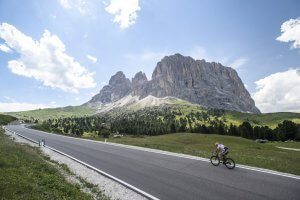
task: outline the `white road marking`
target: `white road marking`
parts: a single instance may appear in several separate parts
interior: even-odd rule
[[[275,146],[278,148],[287,150],[300,151],[300,149],[294,148],[290,148]]]

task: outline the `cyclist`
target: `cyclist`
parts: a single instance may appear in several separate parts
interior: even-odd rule
[[[229,152],[229,151],[228,147],[224,146],[226,145],[220,144],[217,142],[216,141],[215,146],[216,150],[215,151],[219,156],[221,161],[222,159],[223,163],[226,157]]]

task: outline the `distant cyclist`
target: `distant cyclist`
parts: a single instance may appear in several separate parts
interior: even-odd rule
[[[216,153],[218,153],[220,157],[220,160],[224,161],[226,157],[229,152],[229,151],[228,147],[224,146],[226,145],[220,144],[217,142],[215,144],[216,151],[215,149]]]

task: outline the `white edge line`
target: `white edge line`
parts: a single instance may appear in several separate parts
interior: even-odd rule
[[[292,148],[282,147],[276,146],[277,148],[286,150],[299,151],[300,151],[300,149]]]
[[[139,150],[149,152],[172,156],[185,158],[194,160],[198,160],[206,162],[210,162],[210,160],[206,158],[199,157],[190,155],[177,153],[160,150],[141,147],[129,145],[122,144],[116,143],[99,141],[81,138],[71,137],[58,134],[55,134],[55,135],[63,137],[71,138],[79,140],[81,140],[98,143],[111,145],[123,147],[131,149]],[[239,168],[265,173],[291,178],[295,179],[300,180],[300,176],[299,176],[292,174],[282,172],[278,172],[278,171],[261,168],[244,165],[238,165],[237,163],[236,167]],[[50,133],[33,129],[31,129],[39,132],[48,134],[53,135],[53,133]],[[24,128],[30,129],[28,128],[24,126]]]
[[[56,149],[46,145],[44,146],[49,149],[67,157],[97,172],[117,182],[134,191],[142,195],[143,196],[152,200],[159,200],[159,198],[154,197],[154,196],[147,193],[130,184],[107,173],[92,166],[82,161],[71,156]],[[38,144],[38,142],[20,134],[7,128],[4,128],[4,129],[17,135],[34,143]]]

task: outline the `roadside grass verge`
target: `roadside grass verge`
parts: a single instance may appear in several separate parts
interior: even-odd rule
[[[28,145],[19,144],[13,141],[3,133],[3,129],[0,128],[0,199],[14,200],[17,199],[28,199],[32,200],[47,199],[88,199],[86,200],[93,199],[92,195],[82,192],[80,184],[74,184],[67,182],[63,175],[61,174],[59,169],[53,165],[50,164],[41,154],[38,148],[31,147]]]

